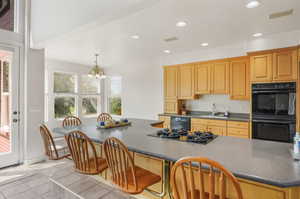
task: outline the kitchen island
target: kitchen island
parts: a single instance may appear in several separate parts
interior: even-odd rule
[[[148,134],[152,134],[156,133],[158,129],[151,126],[159,123],[159,121],[144,120],[138,119],[130,119],[132,126],[109,129],[97,129],[95,123],[87,124],[71,129],[56,128],[52,130],[56,133],[65,134],[74,130],[79,130],[85,133],[96,143],[101,144],[107,138],[112,136],[118,138],[128,146],[129,150],[133,152],[136,164],[161,175],[163,175],[165,168],[165,162],[172,163],[183,157],[190,156],[199,156],[208,158],[219,162],[233,173],[240,181],[243,193],[245,198],[253,198],[300,199],[300,162],[294,161],[290,153],[291,144],[257,140],[252,140],[223,136],[219,136],[209,143],[205,145],[194,143],[179,142],[175,140],[165,139],[148,136]],[[162,191],[161,183],[151,188],[158,192]]]

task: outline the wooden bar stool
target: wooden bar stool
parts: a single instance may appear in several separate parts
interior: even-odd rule
[[[97,122],[104,121],[108,121],[112,120],[112,116],[110,114],[106,113],[102,113],[98,116],[97,121]]]
[[[63,120],[62,125],[64,127],[74,127],[78,126],[82,124],[81,120],[77,117],[73,116],[68,116]]]
[[[85,174],[94,175],[98,174],[105,170],[107,167],[107,163],[105,159],[98,156],[95,146],[91,140],[82,132],[78,131],[74,131],[65,136],[66,140],[73,160],[75,164],[75,171]]]
[[[122,191],[131,194],[138,194],[144,191],[148,187],[159,182],[161,179],[161,177],[149,171],[134,165],[134,161],[127,148],[121,141],[116,138],[111,138],[105,139],[104,146],[104,151],[109,168],[112,174],[112,179],[113,183],[117,185]]]
[[[235,176],[229,171],[217,162],[210,160],[206,158],[194,157],[186,157],[188,158],[183,158],[176,162],[173,167],[171,173],[171,183],[174,199],[227,199],[226,189],[226,184],[232,184],[235,191],[238,199],[243,199],[242,193],[240,185]],[[206,177],[203,176],[208,174],[208,182],[205,182]],[[218,196],[216,193],[216,187],[220,188],[219,189]],[[208,170],[203,168],[203,166],[208,166]],[[208,184],[208,188],[205,190],[205,184]]]
[[[45,152],[45,155],[49,157],[50,160],[59,160],[70,156],[70,154],[68,148],[63,139],[54,139],[51,134],[49,130],[46,125],[45,126],[44,124],[40,126],[40,133],[43,140]]]

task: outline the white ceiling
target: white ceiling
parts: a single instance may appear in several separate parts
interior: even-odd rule
[[[34,43],[38,43],[73,30],[81,26],[95,21],[99,24],[104,24],[115,19],[125,16],[147,7],[158,1],[159,0],[83,0],[32,0],[32,16],[31,20],[32,26],[32,36]]]
[[[300,30],[300,0],[261,0],[262,5],[254,9],[245,8],[245,0],[148,0],[90,0],[79,6],[78,0],[33,0],[32,30],[35,47],[47,47],[47,57],[86,64],[92,63],[94,52],[99,51],[104,55],[110,56],[114,55],[116,59],[129,54],[153,56],[163,55],[162,50],[168,49],[174,52],[184,52],[202,48],[200,44],[204,42],[209,43],[210,48],[252,39],[252,33],[261,32],[265,35],[296,30]],[[268,14],[294,8],[294,15],[272,20],[268,20]],[[184,28],[179,28],[174,25],[181,19],[187,22],[188,26]],[[169,43],[165,43],[162,39],[177,36],[180,40]],[[140,35],[140,40],[134,40],[129,37],[134,34]],[[78,5],[74,5],[76,1]]]

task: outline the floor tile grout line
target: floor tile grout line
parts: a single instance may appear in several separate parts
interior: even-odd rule
[[[72,194],[79,198],[80,199],[84,199],[84,198],[74,192],[60,183],[55,181],[56,180],[54,180],[50,178],[49,180],[63,189],[67,190],[68,191]]]
[[[21,176],[23,177],[18,177],[14,179],[3,181],[5,182],[0,182],[0,187],[3,186],[8,185],[21,180],[23,179],[37,175],[38,174],[29,174],[31,175]]]

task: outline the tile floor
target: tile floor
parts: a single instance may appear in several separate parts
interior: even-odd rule
[[[74,172],[72,162],[69,160],[64,160],[60,161],[49,161],[29,166],[21,166],[8,168],[0,170],[0,199],[77,199],[133,199],[133,197],[122,193],[113,187],[98,181],[94,177],[80,174]]]

